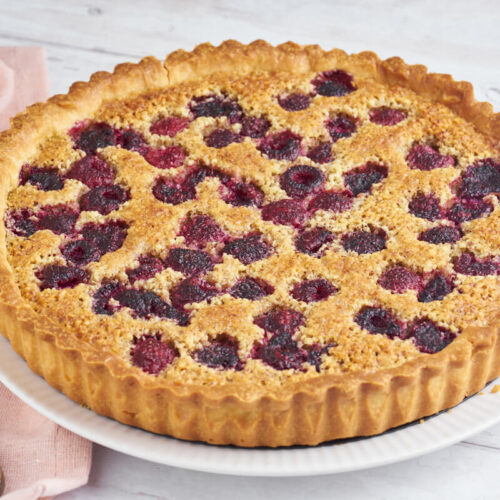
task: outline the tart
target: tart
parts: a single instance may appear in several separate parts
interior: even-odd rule
[[[153,58],[118,66],[112,74],[101,72],[13,118],[11,129],[0,136],[2,231],[0,249],[0,300],[2,332],[33,370],[70,398],[120,422],[183,439],[242,446],[312,445],[335,439],[376,434],[456,405],[500,374],[499,313],[500,283],[500,119],[488,104],[474,101],[471,85],[392,58],[383,62],[371,51],[353,55],[289,43],[274,48],[261,40],[246,46],[230,40],[217,48],[204,43],[192,52],[174,51],[163,63]]]

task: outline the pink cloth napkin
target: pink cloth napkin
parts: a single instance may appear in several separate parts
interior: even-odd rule
[[[2,500],[30,500],[50,497],[78,487],[87,483],[91,463],[92,443],[70,432],[47,419],[29,407],[0,384],[0,463],[5,479],[5,491]],[[9,127],[9,118],[35,102],[45,100],[48,95],[48,82],[44,47],[0,47],[0,131]]]

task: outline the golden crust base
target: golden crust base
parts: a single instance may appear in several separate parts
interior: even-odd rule
[[[6,257],[5,228],[0,226],[0,311],[2,315],[2,333],[8,337],[15,350],[25,358],[30,368],[67,396],[99,413],[127,424],[183,439],[242,446],[286,446],[296,444],[312,445],[334,439],[375,434],[451,407],[482,388],[487,382],[500,374],[500,316],[487,328],[468,328],[444,350],[434,355],[420,356],[397,367],[371,373],[338,375],[320,375],[304,383],[285,386],[279,395],[266,393],[265,388],[252,388],[250,396],[243,398],[229,385],[222,387],[178,386],[143,375],[131,374],[122,359],[101,352],[71,336],[47,317],[34,311],[22,298]],[[374,53],[366,52],[350,56],[339,50],[325,52],[317,46],[303,47],[290,43],[274,47],[260,40],[247,46],[229,40],[217,48],[207,44],[198,46],[193,52],[178,51],[168,56],[163,64],[152,58],[143,59],[139,64],[119,65],[112,74],[102,72],[94,74],[88,83],[76,82],[68,94],[55,96],[46,103],[34,105],[13,119],[11,129],[0,135],[2,177],[0,181],[0,214],[4,214],[7,194],[17,181],[20,162],[48,134],[64,128],[95,111],[106,101],[127,98],[216,73],[235,72],[242,76],[256,70],[289,72],[322,71],[335,67],[356,72],[381,83],[400,85],[447,106],[470,123],[490,141],[493,147],[500,148],[500,114],[494,114],[491,105],[475,101],[471,84],[454,81],[449,75],[429,74],[424,66],[407,66],[399,57],[381,61]]]

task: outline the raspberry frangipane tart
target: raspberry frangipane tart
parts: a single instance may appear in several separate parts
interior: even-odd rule
[[[35,372],[74,400],[121,422],[183,439],[244,446],[314,444],[333,439],[375,434],[455,405],[500,374],[499,317],[500,275],[500,115],[494,115],[489,104],[475,102],[470,85],[393,58],[382,62],[370,51],[354,55],[288,43],[274,48],[261,40],[247,46],[231,41],[216,47],[201,45],[192,52],[176,51],[162,63],[152,58],[118,66],[113,74],[100,73],[16,117],[0,139],[2,229],[0,301],[2,331]]]

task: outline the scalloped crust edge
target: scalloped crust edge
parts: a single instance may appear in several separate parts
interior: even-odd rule
[[[251,447],[266,446],[312,445],[336,439],[372,435],[452,407],[483,388],[487,382],[500,375],[500,313],[487,328],[468,328],[444,350],[431,356],[422,355],[397,367],[376,372],[339,375],[320,375],[300,385],[292,384],[278,393],[260,391],[253,387],[211,387],[174,385],[132,370],[118,357],[101,352],[71,336],[49,318],[34,311],[22,298],[6,256],[5,227],[0,225],[0,306],[2,332],[35,373],[76,402],[123,423],[186,440]],[[163,62],[147,57],[137,64],[125,63],[116,67],[113,73],[97,72],[88,83],[76,82],[67,94],[54,96],[45,103],[33,105],[12,120],[10,130],[0,134],[0,170],[0,216],[5,212],[7,194],[16,183],[22,158],[30,154],[47,134],[70,127],[72,123],[94,112],[104,102],[160,90],[184,81],[203,77],[215,72],[288,71],[295,73],[306,71],[322,71],[336,67],[391,85],[401,85],[448,107],[471,123],[489,139],[494,148],[500,149],[500,114],[494,114],[491,104],[476,102],[471,83],[454,81],[449,75],[427,73],[425,66],[408,66],[399,57],[382,61],[371,52],[349,55],[337,49],[325,53],[319,46],[300,46],[290,42],[274,47],[261,40],[245,45],[230,40],[217,47],[207,44],[200,45],[191,52],[175,51]]]

